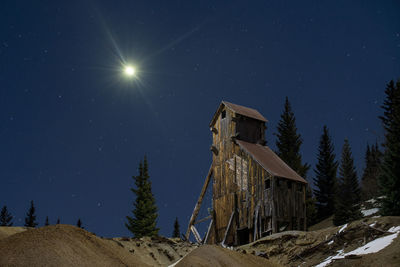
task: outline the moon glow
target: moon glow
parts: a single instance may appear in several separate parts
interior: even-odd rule
[[[134,76],[136,72],[135,68],[133,66],[127,65],[126,67],[125,65],[124,71],[125,75],[130,76]]]

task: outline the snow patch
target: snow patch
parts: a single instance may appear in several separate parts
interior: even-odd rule
[[[330,245],[334,243],[334,242],[332,239],[331,241],[326,244]]]
[[[394,234],[378,238],[366,244],[365,245],[354,250],[343,254],[343,250],[339,250],[337,254],[334,256],[330,256],[324,260],[324,261],[317,265],[314,266],[317,267],[322,267],[326,266],[332,262],[334,260],[338,259],[342,259],[349,255],[363,255],[378,252],[386,247],[391,244],[393,240],[397,237],[400,232],[400,226],[396,226],[398,227],[392,227],[387,231],[392,233]]]
[[[396,226],[398,227],[392,227],[387,231],[392,233],[396,233],[400,232],[400,226]]]
[[[379,210],[378,208],[373,208],[371,209],[365,210],[361,210],[361,214],[362,213],[364,217],[367,216],[373,215],[374,214],[380,211]]]

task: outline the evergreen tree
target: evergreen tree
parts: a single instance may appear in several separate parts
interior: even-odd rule
[[[176,219],[174,223],[174,228],[172,236],[174,238],[179,238],[180,236],[180,227],[177,216]]]
[[[126,216],[128,222],[124,225],[133,233],[134,237],[139,238],[145,236],[157,236],[158,234],[159,228],[156,227],[157,213],[157,209],[154,196],[153,196],[151,188],[151,183],[149,179],[147,158],[144,156],[144,161],[139,163],[139,175],[132,177],[135,181],[136,188],[131,188],[131,191],[136,195],[136,199],[134,203],[134,208],[132,211],[134,217]]]
[[[287,96],[285,102],[284,109],[277,127],[277,138],[276,145],[278,149],[277,154],[280,158],[302,177],[306,179],[307,173],[310,167],[307,163],[303,164],[302,159],[300,152],[300,148],[302,144],[302,140],[300,134],[297,133],[296,120],[289,101]],[[315,200],[312,194],[309,183],[306,190],[306,215],[307,225],[312,225],[315,221]]]
[[[317,223],[317,214],[316,203],[316,199],[313,195],[312,190],[309,184],[308,183],[306,190],[305,205],[306,203],[306,213],[307,227],[308,227]]]
[[[80,218],[79,218],[77,222],[77,227],[78,227],[83,229],[82,224],[82,222]]]
[[[385,90],[386,98],[382,107],[384,110],[384,114],[379,118],[382,120],[385,132],[384,152],[383,161],[379,178],[380,191],[384,198],[381,198],[381,214],[387,216],[400,216],[400,80],[398,80],[395,85],[394,81],[390,81]]]
[[[333,221],[334,225],[341,225],[345,223],[362,218],[359,204],[360,200],[360,190],[358,182],[357,175],[354,165],[354,160],[352,156],[351,149],[349,143],[347,139],[345,139],[341,157],[341,163],[339,168],[339,172],[338,189],[335,199],[335,211]]]
[[[276,145],[278,149],[277,153],[280,158],[302,177],[305,178],[310,167],[310,165],[306,164],[302,164],[302,158],[300,153],[300,149],[302,142],[301,136],[297,132],[296,122],[295,117],[290,104],[287,96],[286,98],[283,112],[277,128],[278,132],[276,135],[277,137]]]
[[[13,218],[13,217],[9,212],[7,208],[7,206],[3,206],[3,207],[0,213],[0,226],[12,226],[13,224],[12,220]]]
[[[371,146],[367,145],[367,148],[365,156],[365,160],[366,164],[361,181],[362,181],[362,185],[361,190],[362,199],[365,200],[371,199],[379,196],[378,179],[380,171],[380,167],[382,159],[382,154],[377,144]]]
[[[23,226],[30,227],[35,227],[39,224],[36,221],[35,209],[33,200],[32,199],[30,208],[25,219],[25,225]]]
[[[58,217],[56,224],[60,224],[60,219]]]
[[[322,134],[319,142],[318,155],[317,157],[318,161],[314,170],[316,175],[314,179],[314,183],[316,187],[314,191],[316,198],[317,216],[319,221],[320,221],[332,215],[335,209],[334,205],[335,201],[334,201],[336,186],[336,180],[338,163],[335,159],[334,149],[333,144],[330,137],[327,126],[324,125]]]
[[[45,224],[43,225],[48,226],[49,224],[49,220],[47,215],[46,217]]]

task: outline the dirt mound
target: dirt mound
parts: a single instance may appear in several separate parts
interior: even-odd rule
[[[282,266],[277,264],[263,258],[252,255],[240,253],[214,245],[203,245],[190,253],[175,265],[177,267],[200,266],[198,267],[205,266],[203,267],[213,266],[215,267],[224,266],[234,267],[245,266],[275,267]]]
[[[0,227],[0,240],[12,235],[18,233],[25,231],[29,229],[28,227],[6,227],[2,226],[4,227]]]
[[[54,225],[21,232],[0,240],[0,266],[98,266],[149,266],[132,253],[120,246],[115,241],[104,240],[82,229],[69,225]]]
[[[198,245],[185,242],[178,238],[153,237],[133,238],[128,238],[115,238],[111,239],[119,245],[123,247],[138,257],[141,261],[146,263],[152,266],[168,266],[173,263],[177,261],[183,257],[194,249],[198,247]]]

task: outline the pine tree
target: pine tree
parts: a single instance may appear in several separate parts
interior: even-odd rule
[[[124,225],[133,233],[134,237],[139,238],[145,236],[157,236],[158,234],[159,228],[156,227],[157,218],[158,214],[154,196],[153,196],[151,188],[151,183],[149,179],[147,158],[144,156],[144,161],[139,163],[139,176],[134,176],[135,184],[136,188],[131,188],[131,191],[136,195],[136,199],[134,204],[134,208],[132,211],[134,217],[126,216],[128,222]]]
[[[47,215],[46,217],[45,224],[43,225],[48,226],[49,224],[49,220]]]
[[[309,184],[308,183],[306,190],[305,205],[306,203],[306,213],[307,219],[306,217],[307,223],[307,227],[308,227],[317,223],[317,214],[316,203],[316,199],[313,195],[312,190]]]
[[[77,228],[78,227],[83,229],[82,224],[82,222],[80,218],[78,218],[77,224]]]
[[[174,228],[172,236],[174,238],[179,238],[180,236],[180,227],[177,216],[176,219],[174,223]]]
[[[333,221],[334,225],[341,225],[345,223],[362,218],[359,205],[360,199],[360,190],[358,182],[357,175],[354,165],[354,160],[352,156],[351,149],[349,143],[347,139],[345,139],[342,151],[341,159],[341,163],[339,169],[338,190],[336,194],[335,201],[335,211]]]
[[[277,153],[280,158],[302,177],[305,178],[310,167],[310,165],[306,164],[302,164],[302,158],[300,153],[300,149],[302,142],[301,136],[297,132],[296,122],[295,117],[290,104],[287,96],[286,98],[283,112],[277,128],[278,132],[276,135],[277,137],[276,145],[278,149]]]
[[[338,163],[335,159],[334,149],[328,129],[326,125],[324,125],[322,134],[319,142],[318,155],[317,157],[318,161],[314,170],[316,175],[314,179],[315,188],[314,193],[316,197],[317,216],[319,221],[323,220],[333,214],[335,209],[335,202],[334,198],[335,194],[337,181],[336,180]]]
[[[35,209],[33,200],[32,199],[30,208],[25,219],[25,226],[28,227],[35,227],[39,224],[36,221]]]
[[[367,148],[365,156],[365,160],[366,164],[361,181],[362,181],[362,185],[361,190],[362,199],[365,200],[371,199],[379,196],[378,180],[382,158],[382,153],[379,149],[378,144],[376,144],[371,146],[367,145]]]
[[[302,140],[300,134],[297,133],[296,120],[289,101],[287,96],[285,102],[284,109],[277,127],[278,133],[276,134],[277,138],[276,145],[278,149],[277,153],[279,157],[295,171],[301,176],[306,179],[307,173],[310,167],[307,163],[303,164],[302,159],[300,152],[300,148],[302,144]],[[312,194],[309,183],[306,190],[306,215],[307,225],[312,225],[315,221],[315,200]]]
[[[13,217],[9,212],[7,208],[7,206],[3,206],[3,207],[0,213],[0,226],[12,226],[13,224],[12,220],[13,218]]]
[[[398,80],[395,85],[394,81],[390,81],[385,90],[386,98],[382,107],[384,110],[384,114],[379,118],[382,120],[385,132],[384,153],[379,180],[380,191],[384,198],[381,198],[381,214],[387,216],[400,216],[400,80]]]

